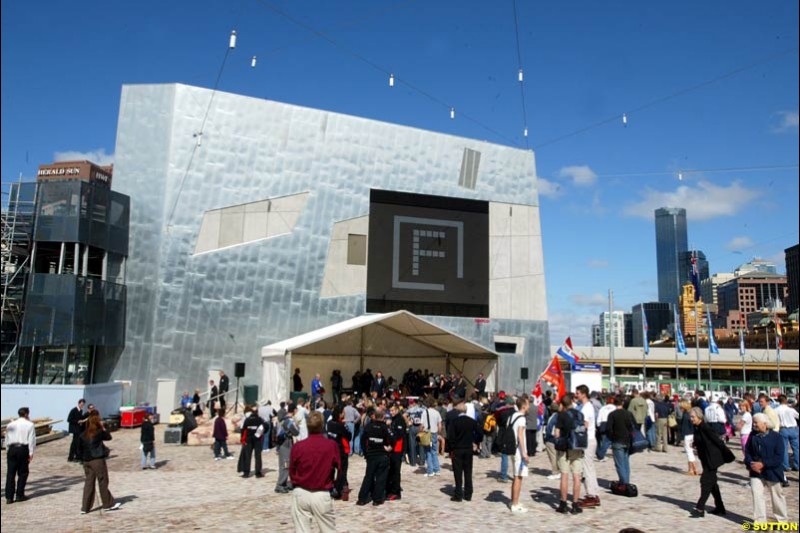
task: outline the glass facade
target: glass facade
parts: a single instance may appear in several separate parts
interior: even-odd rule
[[[644,313],[648,324],[647,337],[649,344],[661,338],[662,332],[669,331],[671,325],[675,323],[671,304],[656,302],[649,302],[635,305],[632,309],[631,319],[632,325],[632,338],[633,346],[640,347],[644,346],[644,334],[641,309],[644,307]]]
[[[677,306],[681,289],[686,273],[681,262],[681,254],[688,251],[688,244],[686,214],[686,209],[665,207],[657,209],[655,213],[656,247],[658,290],[658,301]]]

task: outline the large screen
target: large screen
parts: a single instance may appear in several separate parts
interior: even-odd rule
[[[404,309],[417,314],[451,316],[487,317],[489,309],[489,243],[488,202],[372,189],[370,197],[370,206],[367,277],[367,312],[387,312]]]

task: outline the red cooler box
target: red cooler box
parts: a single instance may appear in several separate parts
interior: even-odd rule
[[[132,408],[126,409],[120,409],[121,420],[120,421],[120,427],[127,428],[133,428],[141,426],[147,413],[147,410],[143,408]]]

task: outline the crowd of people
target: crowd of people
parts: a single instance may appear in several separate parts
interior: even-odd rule
[[[770,498],[773,518],[782,523],[789,518],[783,489],[790,484],[785,472],[798,469],[798,411],[781,395],[776,403],[766,395],[745,394],[743,401],[709,401],[701,389],[683,397],[635,391],[611,393],[592,391],[582,384],[571,393],[535,390],[530,394],[487,393],[483,374],[469,384],[463,375],[434,375],[425,371],[408,369],[400,383],[368,370],[353,379],[354,389],[345,390],[341,381],[331,380],[331,390],[339,393],[332,406],[324,398],[325,388],[319,373],[313,377],[311,398],[295,394],[296,400],[247,406],[238,426],[242,446],[236,467],[243,477],[262,477],[262,452],[274,449],[279,463],[275,493],[292,495],[292,513],[297,531],[309,531],[313,521],[323,531],[335,531],[333,500],[350,501],[349,461],[356,455],[364,458],[366,468],[354,504],[378,506],[403,498],[403,464],[424,468],[424,477],[441,476],[440,455],[449,455],[454,479],[452,502],[469,502],[473,499],[472,461],[499,457],[498,480],[510,483],[510,512],[529,512],[519,500],[525,478],[530,476],[532,458],[543,448],[551,465],[550,479],[560,479],[558,513],[578,514],[601,505],[595,465],[611,455],[618,479],[609,487],[614,495],[637,496],[629,456],[639,452],[668,453],[671,447],[683,447],[687,460],[686,476],[699,476],[699,495],[690,516],[703,518],[709,498],[715,502],[710,514],[723,515],[727,513],[717,476],[720,467],[735,460],[727,441],[738,434],[752,496],[754,523],[768,520],[766,498]],[[86,474],[81,513],[92,510],[97,483],[104,511],[120,509],[109,490],[106,441],[112,439],[96,409],[81,399],[67,417],[72,438],[67,461],[81,462]],[[19,419],[8,426],[7,443],[9,447],[6,492],[7,503],[24,500],[28,461],[32,460],[36,440],[27,408],[22,408]],[[223,407],[213,410],[214,459],[237,459],[228,451],[228,425]],[[151,415],[141,427],[141,468],[155,469],[155,432]],[[297,370],[293,384],[302,391],[302,378]],[[199,402],[193,400],[182,407],[195,410]]]
[[[402,464],[424,467],[424,477],[441,475],[440,454],[450,456],[454,478],[453,502],[469,501],[473,498],[472,469],[474,458],[500,457],[498,480],[510,482],[510,512],[523,514],[529,510],[519,502],[523,481],[529,475],[531,459],[543,444],[553,472],[546,477],[560,480],[560,500],[555,512],[574,515],[601,505],[595,465],[611,452],[618,480],[611,484],[612,493],[635,497],[637,490],[631,479],[630,455],[641,452],[667,453],[671,446],[683,447],[688,461],[686,475],[699,476],[699,495],[690,516],[703,518],[709,498],[715,501],[709,514],[727,514],[717,479],[718,468],[735,460],[727,442],[738,433],[751,483],[754,522],[766,522],[765,494],[771,498],[775,521],[788,520],[783,488],[789,485],[784,471],[797,470],[797,414],[783,395],[776,406],[768,396],[747,394],[738,405],[732,400],[709,402],[702,390],[683,397],[634,390],[612,394],[589,391],[584,385],[556,399],[552,391],[534,395],[487,394],[482,374],[469,385],[463,375],[435,375],[423,370],[408,370],[400,383],[370,370],[353,376],[353,389],[334,397],[333,407],[323,399],[325,389],[319,374],[314,376],[310,401],[281,402],[277,409],[258,412],[254,408],[245,427],[263,424],[272,437],[260,446],[278,448],[279,474],[275,492],[294,494],[296,478],[303,479],[304,461],[296,461],[294,449],[312,435],[329,440],[330,463],[335,466],[327,478],[302,490],[323,491],[326,504],[312,506],[295,501],[294,514],[301,532],[313,518],[324,532],[334,516],[316,511],[333,508],[328,500],[349,499],[348,460],[354,455],[364,456],[366,468],[355,504],[379,506],[402,498]],[[323,427],[310,429],[311,416],[321,417]],[[295,373],[296,392],[303,391],[299,368]],[[335,383],[332,375],[332,390],[342,391],[341,381]]]

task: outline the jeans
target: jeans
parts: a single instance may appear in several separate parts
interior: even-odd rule
[[[789,470],[791,467],[789,459],[789,448],[792,448],[794,456],[794,464],[793,468],[797,470],[799,465],[798,446],[798,427],[796,426],[792,428],[781,428],[779,433],[783,439],[784,443],[783,470]]]
[[[501,454],[501,461],[500,472],[501,476],[500,476],[502,480],[509,480],[508,474],[509,456],[505,454]]]
[[[604,434],[601,438],[596,452],[596,456],[598,460],[603,460],[605,457],[609,448],[611,447],[612,443],[608,437]]]
[[[355,423],[353,422],[346,422],[345,425],[348,430],[349,431],[351,436],[350,443],[350,454],[351,456],[354,452],[355,429]]]
[[[225,452],[225,457],[230,456],[227,445],[227,442],[224,440],[215,439],[214,444],[214,453],[215,457],[220,457],[220,452],[221,450]]]
[[[425,452],[426,462],[426,468],[427,474],[439,473],[440,467],[438,459],[438,435],[435,433],[431,433],[431,446],[423,447]]]
[[[263,435],[263,439],[262,450],[268,450],[270,447],[271,436],[272,426],[268,421],[265,425],[265,430]]]
[[[646,436],[651,450],[656,448],[657,431],[655,421],[646,432]]]
[[[148,452],[146,447],[142,451],[141,463],[141,467],[144,468],[147,466],[147,460],[148,454],[150,457],[150,465],[155,466],[156,459],[156,455],[155,446],[151,444]]]
[[[419,445],[417,441],[418,430],[416,426],[410,426],[408,433],[408,446],[407,450],[409,463],[412,466],[416,466],[421,464]]]
[[[630,482],[630,464],[628,446],[623,444],[614,442],[611,446],[614,459],[615,467],[620,482],[627,484]]]
[[[360,455],[362,454],[361,447],[361,436],[363,425],[359,427],[358,434],[355,436],[352,449],[352,453]]]

